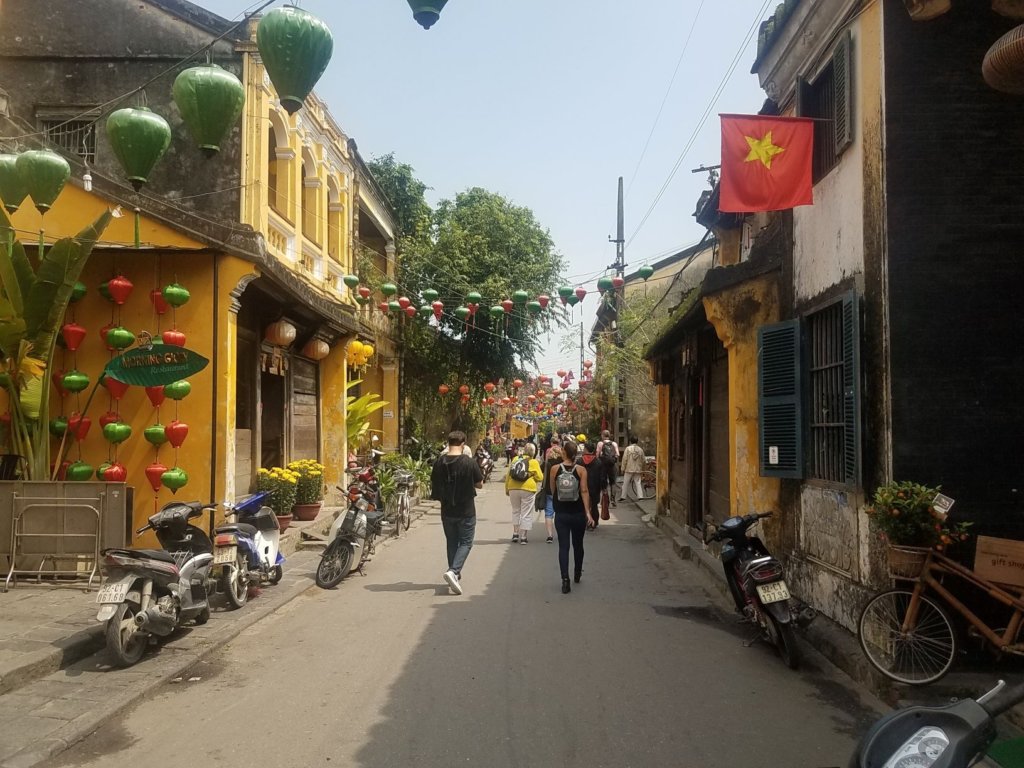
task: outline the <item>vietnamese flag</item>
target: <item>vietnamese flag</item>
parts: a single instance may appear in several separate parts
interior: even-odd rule
[[[812,156],[814,128],[812,119],[771,116],[722,114],[721,119],[722,149],[719,211],[739,213],[780,210],[813,203],[812,188]]]

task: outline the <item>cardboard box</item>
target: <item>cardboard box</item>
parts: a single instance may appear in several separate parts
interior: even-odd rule
[[[1012,540],[983,536],[978,536],[974,570],[977,575],[992,582],[1024,587],[1024,541]]]

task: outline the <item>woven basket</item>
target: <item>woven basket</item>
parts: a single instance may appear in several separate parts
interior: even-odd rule
[[[922,548],[900,547],[890,545],[888,549],[888,568],[890,577],[904,579],[916,579],[920,577],[928,554],[928,549]]]

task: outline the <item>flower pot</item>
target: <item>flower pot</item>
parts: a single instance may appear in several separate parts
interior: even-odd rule
[[[928,552],[928,548],[906,547],[895,545],[888,545],[888,570],[892,578],[911,579],[917,579],[921,575]]]
[[[292,514],[297,521],[311,521],[315,520],[322,506],[322,501],[309,504],[297,504],[292,507]]]
[[[293,519],[293,514],[289,514],[285,515],[275,515],[279,526],[279,531],[282,533],[288,528]]]

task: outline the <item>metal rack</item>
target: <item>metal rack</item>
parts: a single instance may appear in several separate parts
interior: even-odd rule
[[[82,579],[88,574],[86,588],[91,587],[99,572],[102,498],[28,497],[14,493],[13,500],[10,567],[2,591],[6,593],[19,575],[35,576],[37,583],[41,583],[43,576],[61,576]],[[60,561],[75,561],[76,565],[86,563],[92,567],[87,571],[80,569],[45,568],[47,561],[52,561],[54,566]],[[36,567],[25,567],[25,563],[39,558]]]

